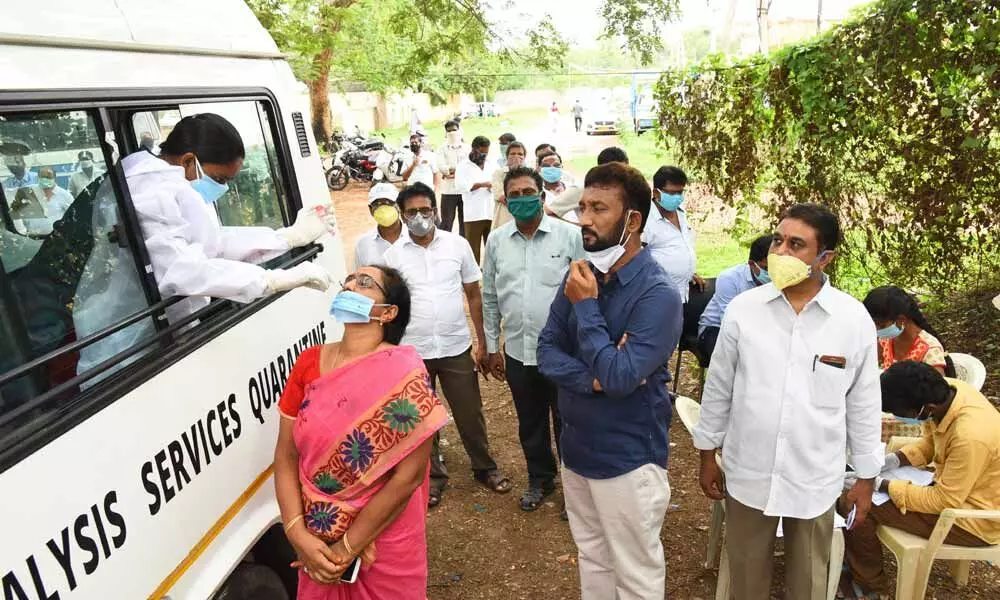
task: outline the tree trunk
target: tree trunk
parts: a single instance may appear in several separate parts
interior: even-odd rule
[[[333,133],[332,120],[329,103],[329,77],[331,65],[332,50],[326,49],[316,56],[313,62],[315,76],[307,82],[309,91],[312,127],[317,143],[321,147],[329,140]]]

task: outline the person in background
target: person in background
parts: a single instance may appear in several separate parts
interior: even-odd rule
[[[485,136],[477,136],[472,143],[472,149],[467,158],[460,163],[456,176],[456,189],[462,193],[465,216],[465,236],[471,246],[477,265],[480,264],[481,250],[488,238],[494,211],[492,180],[493,168],[486,165],[490,142]]]
[[[519,439],[527,462],[528,486],[520,501],[521,510],[536,511],[544,498],[554,491],[557,463],[552,451],[552,430],[558,447],[560,426],[557,408],[557,388],[539,373],[537,358],[538,335],[547,318],[550,304],[558,291],[570,263],[585,256],[578,228],[548,216],[542,209],[542,181],[537,171],[519,165],[508,172],[502,184],[514,221],[494,230],[487,244],[483,267],[483,308],[489,371],[498,380],[506,379],[510,386],[519,425]],[[501,326],[506,343],[500,347]]]
[[[729,558],[732,595],[737,600],[769,600],[774,547],[779,519],[783,518],[786,597],[798,600],[822,600],[826,598],[835,504],[843,487],[845,448],[858,477],[844,501],[855,512],[854,527],[862,526],[871,506],[874,480],[883,465],[883,447],[879,438],[880,395],[873,324],[860,302],[832,287],[824,273],[834,257],[840,237],[839,219],[825,207],[813,204],[795,204],[785,211],[774,234],[767,265],[773,283],[737,295],[726,309],[702,397],[700,418],[692,433],[695,447],[701,451],[700,487],[708,497],[726,502],[726,551]],[[716,450],[722,447],[722,468],[717,464]]]
[[[507,154],[507,150],[510,144],[516,141],[516,138],[514,134],[508,132],[501,135],[498,139],[499,153],[499,157],[497,161],[497,168],[505,170],[507,167],[507,163],[506,158]]]
[[[536,146],[534,152],[536,169],[538,165],[542,156],[552,153],[556,153],[556,149],[554,145],[547,143],[543,143]]]
[[[58,186],[54,169],[50,167],[41,167],[38,172],[38,185],[42,192],[42,196],[39,199],[45,214],[45,220],[46,224],[42,233],[46,234],[51,233],[53,224],[60,219],[73,202],[74,197],[66,190]]]
[[[582,127],[583,119],[582,115],[584,110],[581,104],[579,99],[577,99],[574,104],[571,110],[574,119],[574,123],[575,131],[579,133]]]
[[[39,182],[37,174],[28,169],[26,163],[26,150],[22,153],[19,146],[18,150],[4,155],[4,163],[11,175],[4,180],[3,187],[6,189],[15,189],[35,185]]]
[[[345,326],[341,341],[306,349],[296,360],[277,408],[281,416],[274,456],[275,489],[285,533],[298,558],[292,565],[299,568],[298,600],[365,600],[375,598],[424,600],[427,581],[426,522],[429,459],[433,435],[448,422],[447,412],[428,385],[426,369],[414,348],[400,345],[410,317],[411,299],[405,282],[396,270],[369,266],[350,274],[330,307],[334,318]],[[345,586],[338,581],[342,573],[359,556],[365,564],[356,582]]]
[[[462,194],[456,187],[456,175],[458,167],[468,156],[471,151],[471,147],[462,140],[459,123],[453,119],[445,122],[446,142],[437,152],[439,160],[438,166],[441,176],[440,196],[441,200],[441,219],[440,228],[451,232],[457,214],[460,235],[464,235],[464,211]]]
[[[557,292],[538,342],[538,366],[541,373],[558,387],[558,407],[562,422],[561,440],[562,482],[571,531],[578,549],[582,600],[628,599],[663,600],[666,570],[660,534],[670,495],[666,466],[671,406],[666,387],[671,375],[665,366],[681,335],[681,302],[672,285],[639,240],[650,209],[648,184],[639,171],[621,163],[609,163],[589,170],[579,208],[579,221],[587,260],[572,262],[561,293]]]
[[[513,484],[498,468],[489,451],[487,433],[477,373],[477,365],[485,374],[487,357],[480,286],[481,272],[467,241],[463,237],[435,228],[436,199],[432,189],[419,183],[401,190],[396,201],[404,218],[407,231],[384,255],[385,264],[400,271],[408,283],[412,296],[412,317],[402,343],[414,346],[423,359],[433,385],[439,378],[477,482],[495,492],[508,493]],[[431,459],[431,481],[428,504],[432,507],[440,503],[448,478],[448,473],[440,454],[439,441],[435,438]],[[477,342],[473,350],[462,297],[467,299],[471,318],[476,332]]]
[[[913,360],[926,363],[943,375],[954,376],[954,369],[946,373],[949,368],[947,355],[938,335],[926,320],[919,307],[915,298],[900,288],[893,286],[886,286],[873,289],[868,293],[863,302],[876,326],[881,357],[880,364],[884,370],[900,360]]]
[[[926,539],[934,530],[941,512],[946,509],[1000,510],[1000,413],[982,394],[964,382],[943,377],[936,369],[924,362],[907,360],[893,364],[881,376],[882,407],[897,417],[922,422],[923,434],[920,440],[886,456],[883,472],[903,466],[923,467],[934,462],[934,485],[920,486],[905,480],[889,480],[880,476],[876,478],[876,489],[890,496],[890,501],[873,507],[866,521],[845,533],[845,554],[855,598],[878,597],[869,593],[888,592],[888,581],[883,565],[882,545],[875,532],[879,525],[893,527]],[[1000,544],[1000,521],[959,518],[946,537],[943,543],[957,546],[978,547]],[[851,504],[842,497],[839,508],[843,515]]]
[[[576,212],[583,190],[565,182],[566,177],[562,167],[562,160],[559,154],[551,152],[542,155],[538,162],[537,169],[544,181],[545,203],[545,210],[549,215],[575,223],[577,218]]]
[[[550,119],[551,129],[554,134],[558,131],[559,117],[559,109],[557,103],[553,101],[550,108]]]
[[[597,158],[597,164],[600,165],[606,164],[610,162],[620,162],[625,164],[629,164],[629,160],[626,152],[621,148],[613,146],[602,149]]]
[[[526,154],[526,148],[521,142],[513,141],[507,147],[505,154],[506,166],[502,169],[498,169],[494,172],[492,180],[492,190],[495,206],[492,225],[494,230],[511,221],[512,217],[507,207],[504,192],[504,180],[507,173],[511,170],[525,166]]]
[[[709,360],[714,350],[725,311],[730,302],[739,294],[771,282],[767,269],[767,256],[773,239],[770,234],[756,238],[751,245],[748,261],[725,270],[717,277],[715,291],[699,320],[698,339],[698,347],[705,359]]]
[[[436,193],[441,187],[441,175],[438,160],[424,141],[424,137],[419,133],[413,133],[410,137],[410,149],[413,154],[413,159],[410,164],[400,175],[408,186],[418,182],[430,187]]]
[[[704,281],[696,272],[696,259],[694,235],[688,224],[685,211],[681,207],[688,178],[682,169],[672,166],[664,166],[657,170],[653,179],[653,204],[656,210],[652,212],[649,225],[643,233],[643,240],[650,248],[657,261],[674,283],[684,302],[688,301],[690,285],[694,285],[700,290],[704,289]]]
[[[359,268],[363,266],[382,264],[384,254],[389,247],[399,239],[403,231],[403,227],[396,202],[398,191],[394,184],[383,182],[376,184],[370,189],[368,197],[368,208],[370,213],[376,221],[377,227],[361,235],[356,242],[354,257],[354,268]]]
[[[83,150],[78,153],[78,169],[71,174],[69,185],[69,193],[75,198],[93,181],[100,175],[95,169],[95,165],[92,152],[88,150]]]

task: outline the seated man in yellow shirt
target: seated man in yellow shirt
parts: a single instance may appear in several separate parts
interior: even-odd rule
[[[947,508],[997,510],[1000,506],[1000,412],[978,391],[962,381],[946,378],[928,364],[912,361],[903,361],[894,364],[881,375],[883,409],[905,420],[922,420],[923,438],[886,456],[883,472],[902,466],[922,467],[934,463],[936,472],[931,486],[918,486],[907,481],[876,478],[876,489],[890,496],[890,501],[872,508],[865,521],[845,533],[846,557],[857,597],[875,597],[866,594],[886,591],[888,582],[883,567],[881,546],[876,534],[878,524],[894,527],[925,538],[929,537],[941,512]],[[946,544],[975,547],[1000,543],[1000,521],[958,519],[945,540]],[[839,513],[846,514],[842,496]]]

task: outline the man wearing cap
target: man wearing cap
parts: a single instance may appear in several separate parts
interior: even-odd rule
[[[383,182],[372,187],[369,193],[368,202],[369,211],[377,223],[377,227],[363,234],[356,242],[355,251],[354,268],[376,264],[384,264],[383,257],[385,252],[401,235],[403,227],[396,204],[398,191],[394,184]]]
[[[69,192],[75,198],[92,182],[100,175],[95,169],[95,165],[92,152],[88,150],[83,150],[78,153],[78,164],[79,170],[72,173],[69,184]]]

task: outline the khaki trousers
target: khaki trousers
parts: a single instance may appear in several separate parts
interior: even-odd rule
[[[737,600],[769,600],[778,517],[766,516],[760,511],[746,506],[728,496],[725,501],[726,511],[726,526],[725,543],[730,567],[731,597]],[[832,504],[829,510],[814,519],[783,518],[785,569],[785,598],[792,600],[826,600],[830,555],[833,532],[834,508]]]
[[[464,226],[465,236],[472,249],[476,263],[480,265],[481,248],[484,247],[491,229],[491,220],[478,220],[480,221],[465,222]]]

